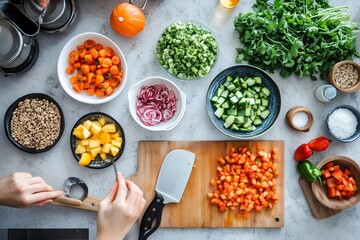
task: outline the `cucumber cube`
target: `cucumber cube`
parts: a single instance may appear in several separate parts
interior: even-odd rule
[[[240,86],[242,87],[240,88],[247,89],[248,87],[246,83],[246,82],[242,83]]]
[[[228,87],[227,85],[227,89],[230,91],[233,91],[236,87],[232,82]]]
[[[264,110],[266,111],[261,112],[260,116],[264,119],[265,119],[269,116],[270,112],[269,110]]]
[[[220,97],[222,92],[223,92],[223,89],[219,88],[218,87],[216,94],[217,97]]]
[[[226,99],[222,97],[219,97],[217,103],[221,105],[222,104],[226,101]]]
[[[254,94],[249,91],[246,92],[246,97],[251,98],[255,97],[254,96]],[[248,88],[248,90],[249,90],[249,89]]]
[[[234,123],[237,124],[243,124],[245,122],[245,118],[242,116],[239,116],[235,117]]]
[[[259,93],[261,91],[261,87],[259,86],[255,86],[253,87],[254,91],[255,91]]]
[[[230,105],[228,101],[225,101],[221,106],[221,107],[226,109],[230,108]]]
[[[256,84],[261,85],[262,81],[261,77],[254,77],[253,79],[255,80]]]
[[[235,108],[231,108],[227,110],[227,114],[229,115],[233,115],[236,116],[237,114],[237,109]]]
[[[255,84],[255,80],[252,78],[248,78],[246,81],[247,85],[250,86],[251,86]]]
[[[252,120],[250,119],[248,119],[243,125],[244,128],[248,128],[252,123]]]
[[[216,109],[221,107],[221,104],[217,103],[214,103],[214,105]]]
[[[236,91],[235,96],[239,99],[243,97],[243,95],[240,91]]]
[[[262,123],[261,119],[257,117],[257,118],[254,119],[253,124],[256,126],[263,124]]]
[[[240,85],[239,79],[237,77],[233,82],[233,84],[237,87],[241,86]]]
[[[211,102],[215,102],[216,103],[217,102],[219,98],[216,96],[214,96],[211,98]]]
[[[229,92],[230,91],[226,90],[221,93],[221,97],[227,98],[229,94]]]
[[[226,78],[226,82],[232,82],[233,81],[233,77],[231,76],[227,76]]]
[[[269,96],[270,94],[270,90],[268,88],[264,87],[261,89],[261,91],[265,96]]]
[[[262,98],[261,101],[261,105],[267,107],[268,105],[268,100],[264,98]]]
[[[250,116],[252,111],[251,110],[253,109],[249,108],[246,108],[245,111],[245,116]]]
[[[214,112],[216,113],[214,113],[217,118],[221,118],[224,113],[224,109],[223,108],[219,108]]]
[[[231,126],[231,130],[238,131],[239,131],[239,128],[236,124],[232,124]]]
[[[226,88],[232,83],[227,81],[222,85]]]
[[[237,97],[236,96],[232,96],[230,99],[230,102],[234,104],[238,102],[239,101]]]
[[[234,122],[235,118],[236,117],[231,115],[227,117],[225,121],[224,126],[225,128],[229,128]]]

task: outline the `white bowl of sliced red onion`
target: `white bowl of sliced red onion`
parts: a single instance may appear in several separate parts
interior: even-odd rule
[[[171,81],[165,78],[156,76],[154,77],[149,77],[141,81],[130,88],[128,94],[130,111],[133,118],[139,125],[146,129],[154,131],[167,131],[173,129],[180,121],[184,115],[186,103],[186,95]]]

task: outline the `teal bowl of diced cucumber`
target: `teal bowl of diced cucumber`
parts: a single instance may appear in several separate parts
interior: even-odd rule
[[[246,139],[258,137],[270,130],[275,124],[280,112],[281,106],[281,98],[279,88],[271,76],[261,69],[251,65],[236,65],[228,68],[219,73],[210,84],[207,94],[206,108],[209,117],[214,126],[224,134],[234,138],[242,139]]]
[[[211,71],[217,60],[219,53],[219,46],[214,36],[207,27],[200,23],[192,21],[179,21],[171,24],[167,27],[158,40],[156,48],[157,52],[157,59],[162,69],[164,70],[174,78],[182,80],[191,80],[200,79],[206,76]]]

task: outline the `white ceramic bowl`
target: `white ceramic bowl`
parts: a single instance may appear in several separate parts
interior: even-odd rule
[[[74,37],[66,44],[62,50],[58,59],[58,63],[57,67],[58,77],[61,85],[67,94],[73,98],[81,102],[89,104],[101,104],[112,100],[118,96],[124,88],[127,80],[127,66],[126,61],[124,55],[120,49],[112,40],[105,36],[97,33],[91,32],[87,32],[78,35]],[[82,45],[87,39],[91,39],[98,43],[102,44],[105,47],[111,47],[120,58],[121,60],[121,66],[124,72],[120,86],[116,87],[112,95],[103,97],[91,96],[86,93],[86,91],[82,91],[78,93],[73,90],[70,80],[70,77],[76,74],[74,70],[74,74],[67,74],[65,71],[68,66],[69,53],[73,50],[79,45]]]
[[[183,116],[185,111],[186,103],[186,95],[172,82],[166,78],[154,76],[155,77],[149,77],[132,86],[128,92],[129,106],[130,112],[134,120],[141,126],[146,129],[153,131],[167,131],[172,129],[179,123]],[[136,110],[137,96],[139,95],[141,87],[145,85],[151,86],[156,84],[164,84],[167,88],[175,93],[177,100],[176,104],[177,110],[172,118],[165,122],[162,122],[153,126],[148,126],[143,123],[137,115]]]

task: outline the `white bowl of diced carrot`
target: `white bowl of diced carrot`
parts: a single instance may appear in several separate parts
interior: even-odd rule
[[[94,32],[86,32],[78,35],[72,38],[63,48],[58,59],[58,64],[57,68],[58,76],[61,85],[67,94],[78,101],[89,104],[101,104],[110,101],[118,96],[124,88],[127,80],[127,67],[125,58],[121,50],[112,40],[105,36]]]

